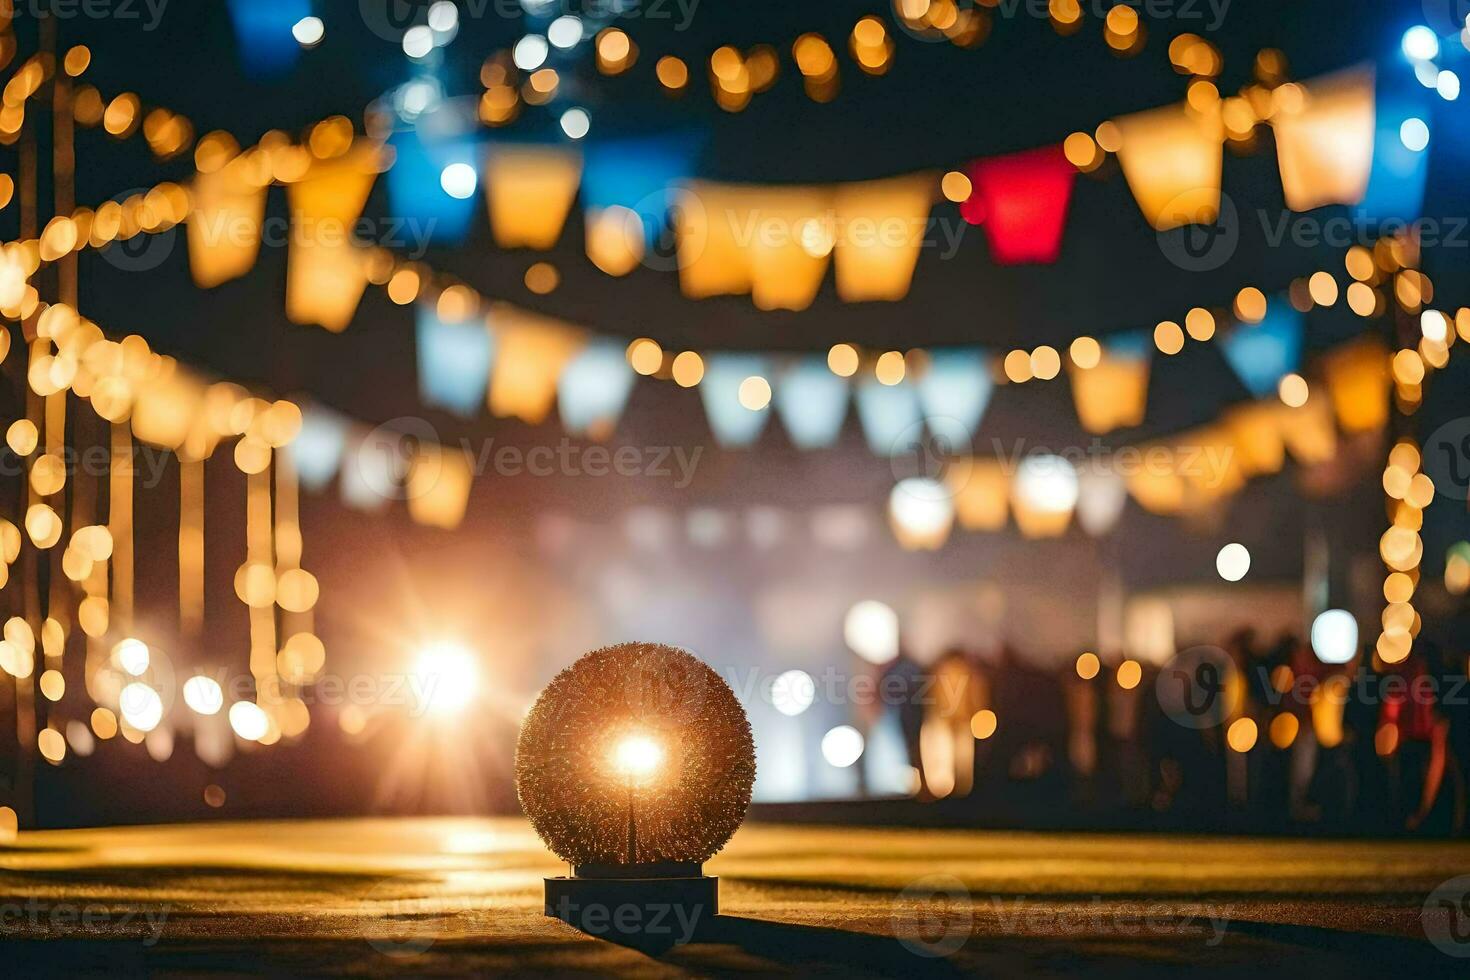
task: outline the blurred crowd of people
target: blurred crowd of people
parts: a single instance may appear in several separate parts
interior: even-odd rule
[[[1461,834],[1466,831],[1467,769],[1470,765],[1470,694],[1466,658],[1420,638],[1404,661],[1387,665],[1370,647],[1342,665],[1321,662],[1305,639],[1291,634],[1264,638],[1244,628],[1217,646],[1192,646],[1161,666],[1085,653],[1053,669],[1040,669],[1012,648],[952,649],[926,668],[904,654],[883,669],[886,682],[906,685],[912,695],[896,706],[920,799],[936,800],[1023,825],[1037,814],[1054,815],[1062,809],[1079,820],[1109,823],[1109,819],[1205,829],[1320,829],[1326,832]]]

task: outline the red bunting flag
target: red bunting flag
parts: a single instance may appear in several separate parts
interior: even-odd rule
[[[960,206],[963,218],[971,224],[984,224],[993,259],[999,264],[1051,263],[1057,260],[1076,169],[1066,158],[1061,146],[1049,146],[971,162],[969,172],[973,187],[971,196]]]

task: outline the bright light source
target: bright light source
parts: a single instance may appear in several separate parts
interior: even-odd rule
[[[1455,72],[1448,70],[1443,70],[1438,73],[1436,84],[1436,90],[1441,97],[1448,101],[1457,100],[1460,94],[1461,84],[1459,77]]]
[[[1357,621],[1351,613],[1342,609],[1329,609],[1318,615],[1311,626],[1311,643],[1313,651],[1319,660],[1326,664],[1343,664],[1349,662],[1356,655],[1359,633]]]
[[[223,706],[223,692],[219,684],[212,678],[202,675],[197,675],[188,679],[183,686],[183,694],[186,705],[192,710],[202,715],[216,715]]]
[[[324,23],[320,18],[313,16],[307,16],[296,22],[292,28],[292,35],[302,47],[309,48],[313,47],[320,43],[324,36]]]
[[[474,655],[466,648],[458,644],[445,642],[432,645],[422,652],[414,668],[417,682],[415,688],[421,700],[420,709],[443,715],[456,713],[466,707],[475,697],[479,679],[478,663]]]
[[[404,53],[410,58],[419,59],[426,57],[434,48],[434,36],[432,31],[428,26],[418,25],[408,29],[403,38],[402,45]]]
[[[140,676],[148,670],[150,663],[150,651],[146,644],[135,638],[128,637],[118,642],[113,649],[113,656],[117,664],[130,675],[135,677]]]
[[[1414,61],[1432,60],[1438,56],[1440,48],[1438,36],[1428,26],[1418,25],[1408,29],[1402,37],[1402,49],[1405,56]]]
[[[1429,129],[1425,121],[1417,117],[1410,117],[1401,124],[1400,131],[1400,139],[1404,146],[1411,151],[1416,152],[1422,151],[1427,147],[1430,137]]]
[[[458,26],[459,16],[457,8],[451,0],[438,0],[430,6],[427,17],[428,26],[436,33],[442,34],[454,32]]]
[[[861,757],[864,747],[863,737],[854,727],[842,725],[831,729],[823,736],[821,747],[823,756],[828,763],[839,768],[845,768],[851,766]]]
[[[614,756],[614,761],[618,770],[631,779],[644,779],[655,771],[663,759],[663,750],[657,742],[646,736],[634,735],[625,738],[617,745]]]
[[[864,660],[876,664],[886,663],[897,657],[899,646],[899,623],[897,615],[890,606],[875,600],[864,600],[853,605],[845,616],[843,627],[844,639],[850,649]]]
[[[124,687],[119,696],[119,710],[127,724],[138,731],[145,732],[152,731],[161,722],[163,714],[163,705],[160,695],[149,686],[140,682],[133,682]]]
[[[771,703],[782,714],[791,717],[799,716],[813,703],[815,696],[815,683],[810,675],[798,668],[783,672],[774,679],[771,690]]]
[[[1217,555],[1216,562],[1217,573],[1225,580],[1231,582],[1240,581],[1248,572],[1250,565],[1251,557],[1248,550],[1244,545],[1237,543],[1230,543],[1221,548]]]
[[[548,26],[547,37],[551,44],[559,48],[566,49],[572,48],[582,40],[583,34],[582,22],[577,16],[568,14],[557,18]]]
[[[473,166],[463,162],[450,164],[441,171],[440,183],[443,190],[452,197],[459,199],[467,199],[474,195],[477,185],[477,174]]]
[[[546,38],[540,35],[531,34],[523,37],[515,44],[512,55],[514,64],[523,71],[532,71],[540,67],[546,60],[549,48]]]
[[[565,111],[560,118],[560,125],[565,134],[572,139],[580,139],[587,135],[590,129],[590,117],[584,109],[578,107],[574,107]]]
[[[231,727],[237,736],[246,741],[257,741],[266,736],[270,726],[269,717],[255,702],[240,701],[231,706],[228,716]]]

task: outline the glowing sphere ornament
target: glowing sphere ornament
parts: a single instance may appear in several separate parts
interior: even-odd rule
[[[616,938],[658,945],[651,923],[675,906],[687,920],[718,912],[718,879],[702,875],[702,864],[724,846],[742,822],[750,801],[756,771],[751,727],[733,692],[713,670],[682,649],[658,644],[625,643],[589,652],[553,679],[527,714],[518,742],[515,767],[517,792],[522,808],[549,849],[572,866],[572,876],[546,879],[545,913],[600,935],[618,918],[630,928],[616,927]],[[617,915],[626,905],[637,911]]]

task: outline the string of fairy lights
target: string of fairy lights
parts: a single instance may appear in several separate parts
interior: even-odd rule
[[[198,751],[222,765],[228,745],[203,738],[216,717],[235,738],[266,745],[302,734],[311,720],[299,690],[324,668],[325,650],[311,629],[320,586],[303,566],[294,471],[282,452],[301,428],[301,410],[291,401],[268,402],[229,382],[210,383],[156,352],[137,334],[114,341],[74,309],[77,252],[176,226],[191,214],[191,193],[172,181],[93,209],[72,207],[72,123],[97,124],[121,140],[141,131],[160,160],[193,146],[193,127],[186,118],[162,108],[147,109],[129,92],[105,102],[95,88],[70,86],[90,65],[90,51],[81,45],[67,50],[58,76],[44,31],[41,52],[24,62],[4,86],[0,142],[20,142],[26,160],[27,102],[53,90],[55,215],[41,231],[34,228],[36,167],[22,166],[22,236],[0,248],[0,315],[23,324],[28,359],[21,373],[26,412],[4,432],[6,446],[26,467],[21,521],[0,520],[0,587],[9,582],[12,610],[0,640],[0,671],[14,678],[20,755],[16,797],[0,807],[0,836],[9,836],[25,809],[30,752],[57,766],[71,754],[89,756],[98,742],[118,737],[142,746],[159,762],[172,754],[174,723],[165,720],[176,692],[194,717]],[[169,450],[179,468],[178,638],[191,651],[203,640],[205,462],[223,440],[234,440],[233,461],[247,480],[247,554],[235,577],[235,592],[250,616],[249,665],[255,694],[228,704],[221,678],[203,671],[179,679],[168,656],[134,617],[135,452],[140,444]],[[66,462],[83,457],[96,426],[77,416],[68,434],[68,404],[75,398],[100,421],[108,468],[96,481]],[[41,266],[58,262],[60,301],[47,303],[30,281]],[[84,637],[85,659],[78,669],[66,652],[74,625]],[[13,34],[0,35],[0,56],[13,56]],[[7,175],[1,207],[18,187]],[[90,699],[91,712],[77,711],[80,693]],[[0,359],[9,351],[11,333],[4,331]]]
[[[545,64],[550,48],[575,46],[583,37],[583,24],[572,14],[552,20],[545,35],[529,33],[511,47],[491,54],[481,71],[480,119],[489,125],[502,126],[515,121],[523,105],[543,105],[554,99],[562,80],[556,69]],[[913,37],[928,41],[946,41],[959,48],[977,48],[990,37],[994,24],[992,11],[1002,0],[957,3],[953,0],[894,0],[891,13],[894,25]],[[774,44],[760,43],[743,50],[733,45],[720,45],[708,56],[706,68],[714,103],[727,112],[738,112],[750,105],[754,96],[769,90],[779,78],[783,56]],[[841,68],[834,44],[819,32],[806,32],[790,43],[790,54],[808,98],[817,103],[832,102],[840,92]],[[866,76],[883,76],[890,70],[896,50],[893,32],[882,17],[870,14],[855,21],[845,45],[855,67]],[[1127,58],[1142,52],[1148,34],[1136,7],[1118,1],[1102,16],[1102,36],[1110,51]],[[624,29],[610,25],[595,33],[593,48],[597,70],[607,76],[629,76],[641,58],[640,46]],[[677,98],[686,94],[697,71],[688,61],[672,53],[653,59],[655,78],[666,95]],[[1050,0],[1046,16],[1058,36],[1076,34],[1086,20],[1079,0]]]

